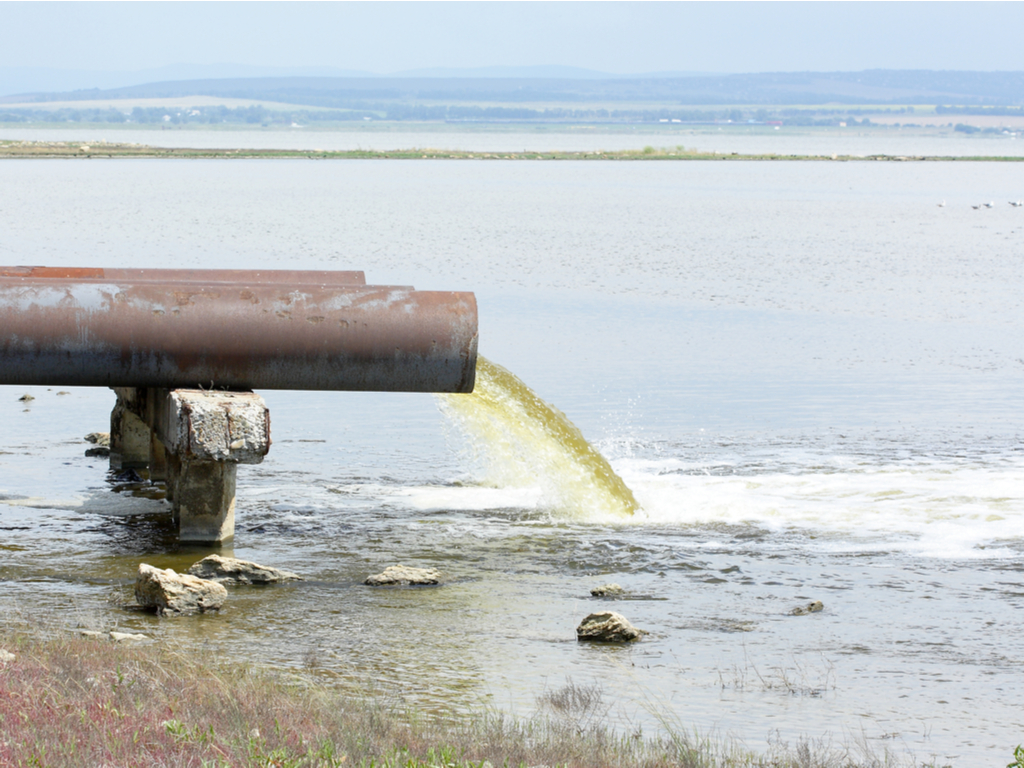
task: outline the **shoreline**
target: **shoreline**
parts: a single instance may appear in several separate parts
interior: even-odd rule
[[[568,680],[563,687],[545,691],[538,697],[539,713],[525,719],[484,704],[468,715],[452,710],[429,712],[404,704],[400,691],[336,688],[318,678],[315,658],[299,669],[279,669],[250,665],[128,634],[103,639],[100,634],[39,626],[0,627],[0,721],[8,725],[0,744],[0,765],[207,765],[277,765],[344,768],[477,768],[481,766],[587,768],[667,768],[702,765],[723,768],[797,768],[801,766],[842,764],[854,768],[916,766],[914,758],[883,746],[878,753],[860,744],[861,759],[852,758],[855,746],[803,738],[792,747],[786,742],[773,743],[765,753],[748,750],[738,739],[703,732],[667,718],[662,733],[618,730],[605,720],[607,692],[598,684],[580,685]]]
[[[509,161],[540,160],[570,161],[659,161],[834,162],[1024,162],[1024,156],[960,156],[872,154],[868,155],[757,154],[706,152],[682,149],[674,150],[649,147],[637,150],[591,151],[534,151],[488,152],[418,148],[390,150],[329,150],[164,148],[135,144],[74,142],[0,141],[0,159],[90,159],[143,158],[211,159],[414,160],[472,160]]]

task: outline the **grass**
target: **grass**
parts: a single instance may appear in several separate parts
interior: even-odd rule
[[[681,766],[685,768],[876,768],[909,764],[889,756],[807,741],[791,746],[777,740],[766,755],[757,755],[728,742],[676,728],[654,737],[637,732],[622,735],[603,724],[608,709],[600,687],[573,684],[543,693],[539,701],[545,713],[524,721],[488,710],[475,717],[429,716],[409,710],[393,697],[355,696],[315,683],[307,676],[248,668],[154,644],[121,644],[64,633],[0,632],[0,646],[15,656],[0,664],[0,767],[129,766],[191,767],[256,766],[399,768],[447,768],[540,766],[650,768]]]
[[[1024,157],[1010,156],[915,156],[873,155],[861,156],[839,155],[751,154],[704,152],[679,146],[664,148],[648,146],[638,150],[603,151],[477,152],[423,148],[391,150],[355,150],[337,151],[315,150],[164,148],[135,144],[123,144],[103,142],[48,142],[0,140],[0,159],[33,158],[37,159],[140,158],[233,159],[282,158],[324,160],[380,159],[496,161],[681,161],[694,160],[735,161],[829,161],[852,162],[879,161],[960,161],[1023,162]]]

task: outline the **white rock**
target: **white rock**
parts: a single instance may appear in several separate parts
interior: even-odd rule
[[[134,641],[146,641],[150,639],[149,637],[143,634],[122,633],[115,631],[111,631],[109,635],[111,639],[117,642]]]
[[[805,605],[799,606],[793,609],[790,613],[790,615],[808,615],[808,614],[822,611],[824,607],[822,601],[814,601]]]
[[[597,597],[615,596],[624,595],[625,591],[621,586],[616,583],[610,583],[591,589],[591,595]]]
[[[135,589],[135,596],[140,606],[155,609],[158,613],[182,615],[207,612],[220,609],[227,597],[227,591],[221,584],[186,574],[178,574],[171,569],[161,570],[144,563],[139,566]]]
[[[579,625],[576,630],[578,640],[583,641],[612,642],[627,642],[637,640],[645,633],[632,625],[625,617],[618,613],[610,611],[589,614]]]
[[[0,648],[0,664],[12,662],[16,659],[15,655],[4,649]]]
[[[364,583],[373,586],[400,585],[437,585],[440,580],[440,573],[434,569],[424,569],[409,567],[399,564],[386,568],[382,573],[369,576]]]
[[[84,440],[96,445],[109,447],[110,443],[110,434],[107,432],[93,432],[84,436]]]
[[[201,578],[224,583],[247,584],[264,584],[283,581],[304,580],[299,575],[247,561],[232,558],[228,558],[213,554],[192,565],[186,573]]]

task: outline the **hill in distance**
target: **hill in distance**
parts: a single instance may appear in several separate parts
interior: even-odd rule
[[[757,105],[761,106],[847,104],[937,104],[979,106],[1024,106],[1024,72],[991,72],[903,70],[733,74],[720,75],[673,73],[621,76],[563,67],[494,68],[464,70],[419,70],[394,76],[376,76],[363,73],[297,74],[286,76],[256,76],[251,67],[242,76],[157,81],[119,87],[9,95],[0,99],[0,103],[8,103],[169,98],[200,96],[267,101],[321,108],[362,109],[378,103],[433,104],[542,103],[641,103],[683,105]]]

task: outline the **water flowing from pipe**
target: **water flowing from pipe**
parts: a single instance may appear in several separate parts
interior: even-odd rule
[[[589,516],[593,514],[631,515],[640,508],[634,495],[601,454],[591,446],[576,426],[561,412],[543,400],[517,377],[505,368],[479,356],[477,362],[475,391],[470,394],[437,394],[440,410],[467,436],[466,449],[485,469],[484,483],[497,487],[541,487],[545,504],[573,517]]]

